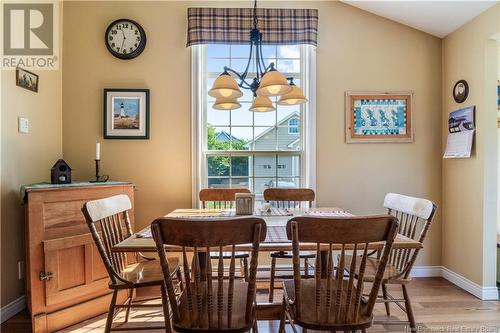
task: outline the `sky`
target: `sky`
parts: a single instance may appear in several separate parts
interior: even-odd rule
[[[117,114],[119,115],[121,111],[120,108],[121,108],[121,104],[123,101],[125,114],[129,116],[130,117],[135,117],[137,113],[139,110],[139,98],[123,98],[119,97],[121,98],[113,98],[113,111],[115,115]]]

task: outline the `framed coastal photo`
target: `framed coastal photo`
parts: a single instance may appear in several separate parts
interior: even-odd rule
[[[412,112],[413,110],[413,92],[409,91],[401,92],[365,92],[347,91],[345,94],[345,131],[347,143],[375,143],[398,142],[413,142]]]
[[[149,95],[149,89],[104,89],[104,139],[149,139],[150,116]]]
[[[16,69],[16,85],[18,86],[37,93],[38,91],[38,87],[39,77],[38,75],[18,67]]]

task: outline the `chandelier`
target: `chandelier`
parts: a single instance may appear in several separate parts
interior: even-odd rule
[[[262,47],[262,34],[258,28],[257,7],[257,0],[255,0],[253,11],[253,28],[250,32],[250,52],[247,64],[245,70],[241,74],[227,66],[224,67],[224,71],[218,76],[208,94],[210,96],[216,98],[212,108],[219,110],[231,110],[240,108],[241,104],[238,102],[238,98],[242,97],[243,93],[240,88],[250,90],[253,94],[253,102],[249,110],[255,112],[265,112],[274,111],[275,109],[270,97],[279,96],[278,105],[299,105],[307,102],[302,89],[295,85],[292,77],[288,77],[277,71],[273,62],[266,66],[263,58]],[[252,60],[255,62],[256,76],[251,80],[247,78]],[[231,75],[232,73],[236,79]]]

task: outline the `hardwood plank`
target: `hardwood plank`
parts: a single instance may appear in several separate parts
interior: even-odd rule
[[[496,301],[481,301],[442,278],[415,278],[408,286],[414,305],[415,314],[419,328],[433,328],[435,332],[453,332],[452,328],[457,332],[465,332],[469,329],[481,329],[485,332],[500,332],[500,303]],[[2,324],[0,330],[7,333],[30,332],[31,328],[30,316],[26,310]],[[136,325],[141,325],[160,322],[163,318],[160,304],[158,307],[147,310],[132,310],[130,321]],[[105,315],[101,315],[58,332],[90,332],[97,333],[103,331]],[[378,324],[367,330],[367,333],[406,332],[404,325],[382,325]],[[259,324],[259,332],[264,333],[277,332],[279,321],[261,320]],[[387,320],[383,304],[377,304],[375,308],[375,320]],[[266,302],[268,297],[266,286],[261,284],[257,294],[258,301]],[[405,319],[405,314],[396,307],[391,307],[392,315],[389,319],[394,320]],[[395,296],[399,295],[397,286],[389,286],[389,291]],[[123,319],[123,311],[117,315],[117,320]],[[276,291],[276,301],[281,299],[278,294],[281,291]],[[151,333],[164,333],[159,330]],[[292,332],[288,326],[286,332]],[[158,295],[159,290],[153,289]]]

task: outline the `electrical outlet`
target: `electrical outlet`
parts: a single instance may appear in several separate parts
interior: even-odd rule
[[[29,119],[27,118],[22,117],[18,117],[18,132],[26,134],[29,133]]]
[[[25,275],[25,272],[24,261],[18,261],[18,279],[20,280],[24,279]]]

